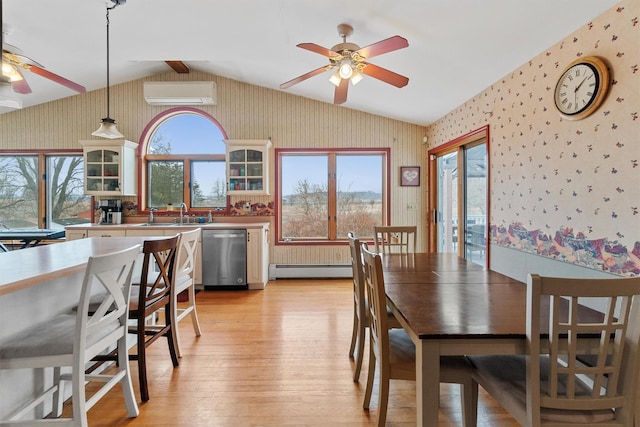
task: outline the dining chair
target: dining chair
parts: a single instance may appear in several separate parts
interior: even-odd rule
[[[638,411],[638,379],[640,372],[640,277],[608,279],[578,279],[547,277],[530,274],[527,281],[527,321],[526,354],[511,356],[468,356],[475,368],[473,378],[523,426],[634,426],[634,411]],[[584,321],[578,315],[578,305],[597,298],[605,306],[602,322]],[[584,365],[581,361],[583,353],[595,356],[592,364]],[[548,326],[540,327],[541,316],[548,319]],[[550,308],[541,302],[541,298],[548,299]],[[561,310],[562,305],[568,306],[568,315]]]
[[[416,251],[417,235],[417,226],[374,226],[374,238],[375,250],[379,253],[412,253]]]
[[[0,423],[4,425],[51,423],[87,427],[87,411],[112,388],[119,384],[122,388],[128,417],[136,417],[139,413],[133,390],[127,356],[127,328],[132,272],[135,261],[140,251],[140,244],[127,249],[103,255],[89,257],[82,284],[79,302],[79,310],[58,315],[44,323],[36,325],[3,342],[0,348],[0,369],[36,369],[53,368],[53,383],[31,401],[15,411]],[[118,348],[120,356],[116,367],[99,375],[85,374],[85,366],[95,355],[109,350],[114,346]],[[72,418],[61,419],[65,380],[72,383]],[[37,413],[36,408],[51,399],[53,418],[38,420],[23,420]],[[85,388],[87,382],[102,383],[99,389],[92,389],[89,399]],[[89,307],[93,303],[96,309],[90,312]],[[100,299],[92,298],[92,295],[100,295]]]
[[[364,408],[369,409],[373,389],[376,367],[378,366],[379,382],[377,426],[381,427],[385,426],[389,393],[389,383],[391,379],[416,381],[416,352],[415,345],[404,329],[389,329],[387,324],[385,287],[380,254],[369,251],[363,246],[362,251],[364,259],[364,272],[368,301],[368,311],[370,319],[370,356],[367,383],[364,400]],[[461,384],[461,408],[464,427],[471,427],[476,425],[477,413],[477,396],[478,390],[477,383],[473,381],[471,363],[463,356],[440,356],[440,382]]]
[[[360,373],[363,360],[366,335],[366,330],[369,326],[369,316],[367,312],[367,302],[364,277],[364,267],[360,240],[356,238],[353,232],[348,232],[347,237],[349,242],[353,277],[353,288],[354,310],[352,336],[349,353],[349,356],[354,358],[355,364],[355,369],[353,378],[355,382],[359,381]],[[388,315],[387,326],[390,328],[401,328],[401,326],[391,311],[387,309]]]
[[[139,282],[135,281],[132,287],[129,311],[129,319],[135,321],[128,328],[129,333],[136,335],[136,344],[135,351],[129,353],[129,360],[136,360],[138,364],[138,372],[141,400],[146,403],[149,399],[146,362],[147,364],[146,348],[162,337],[166,337],[173,368],[179,366],[179,362],[176,348],[172,310],[176,298],[174,285],[176,270],[177,250],[179,246],[181,235],[179,233],[172,237],[148,239],[143,242],[143,259]],[[108,354],[95,356],[94,361],[120,360],[120,350]]]
[[[193,230],[180,233],[181,234],[180,243],[177,252],[177,264],[176,271],[175,288],[173,304],[174,310],[172,311],[173,317],[172,322],[175,327],[172,328],[175,338],[176,350],[178,357],[182,356],[179,337],[179,322],[185,317],[190,314],[192,325],[196,336],[201,336],[201,330],[196,309],[195,294],[195,282],[194,273],[197,244],[201,234],[201,227]],[[186,307],[178,307],[178,295],[186,291],[187,296]]]

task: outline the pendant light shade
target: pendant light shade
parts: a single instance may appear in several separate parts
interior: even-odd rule
[[[109,139],[113,139],[124,138],[124,135],[119,132],[116,127],[115,120],[110,117],[110,96],[109,73],[110,68],[109,63],[109,12],[120,4],[124,4],[126,0],[111,0],[114,4],[111,8],[107,7],[106,12],[107,56],[107,84],[106,88],[107,94],[107,116],[101,120],[100,127],[91,135],[94,136]]]
[[[107,117],[102,119],[101,122],[100,127],[95,131],[91,134],[94,136],[110,139],[124,138],[124,135],[119,132],[116,127],[115,120]]]

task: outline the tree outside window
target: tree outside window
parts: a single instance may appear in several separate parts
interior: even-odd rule
[[[362,238],[373,237],[373,226],[384,223],[386,209],[386,182],[388,163],[388,151],[337,150],[329,151],[294,151],[278,150],[277,157],[279,176],[279,241],[286,242],[321,240],[344,240],[350,230]]]
[[[160,120],[148,139],[144,165],[146,172],[145,207],[163,209],[170,205],[177,206],[183,202],[191,208],[214,209],[226,209],[227,205],[226,186],[225,135],[222,129],[212,119],[189,109],[182,111],[175,111]]]
[[[0,227],[6,229],[33,229],[40,228],[61,229],[70,224],[90,222],[92,214],[91,198],[85,195],[83,181],[84,166],[82,155],[61,155],[44,153],[30,154],[15,153],[10,155],[0,155]],[[39,200],[45,200],[44,206],[40,204]]]

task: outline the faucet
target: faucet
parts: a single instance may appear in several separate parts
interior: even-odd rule
[[[150,208],[149,211],[149,217],[148,221],[149,223],[153,223],[154,221],[154,216],[153,212],[158,210],[156,209],[158,208]]]
[[[182,226],[183,222],[183,214],[186,213],[187,213],[187,207],[185,203],[183,202],[182,202],[179,207],[180,209],[180,223]],[[184,212],[183,210],[184,207]]]

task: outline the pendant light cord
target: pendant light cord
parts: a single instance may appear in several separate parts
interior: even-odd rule
[[[120,1],[114,1],[114,6],[106,8],[106,26],[107,36],[106,40],[107,54],[106,59],[107,57],[107,72],[106,74],[107,78],[106,83],[107,81],[107,118],[110,119],[110,58],[110,47],[109,26],[110,28],[109,12],[120,4]]]
[[[109,18],[109,14],[110,10],[116,7],[117,3],[110,8],[108,6],[106,9],[106,28],[107,34],[106,43],[107,57],[106,55],[107,61],[107,71],[106,75],[107,79],[106,78],[107,86],[107,118],[111,119],[110,118],[110,66],[109,55],[110,51],[109,38],[109,25],[110,23]]]

